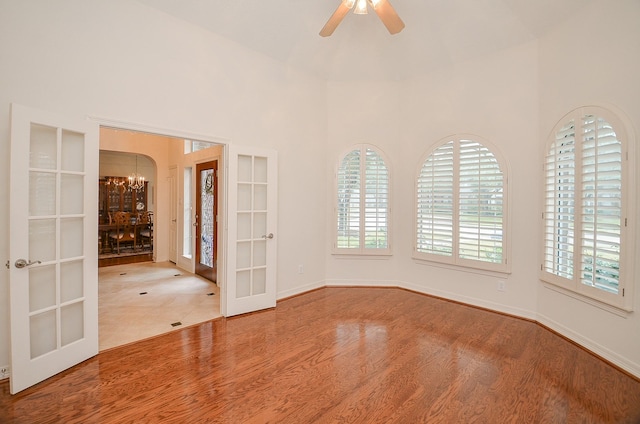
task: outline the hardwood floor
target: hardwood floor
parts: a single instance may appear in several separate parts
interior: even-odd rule
[[[229,319],[219,319],[126,346],[112,349],[17,395],[8,396],[8,382],[0,382],[0,415],[2,423],[338,423],[640,423],[640,383],[567,341],[533,323],[397,289],[373,288],[326,288],[279,302],[276,309]]]

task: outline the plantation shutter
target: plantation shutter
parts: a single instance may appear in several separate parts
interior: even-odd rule
[[[335,245],[337,249],[347,249],[352,253],[364,253],[375,250],[379,253],[389,249],[388,225],[389,221],[389,185],[390,181],[388,169],[383,158],[375,149],[361,145],[358,149],[352,151],[345,155],[339,166],[337,174],[337,239]]]
[[[360,149],[351,152],[345,156],[340,165],[337,177],[338,192],[337,197],[337,238],[336,247],[341,249],[348,248],[360,248],[360,191],[361,187],[360,172]]]
[[[459,258],[495,263],[502,263],[503,257],[502,245],[503,227],[503,174],[495,157],[489,150],[480,143],[470,140],[461,140],[459,155],[459,237],[458,254]]]
[[[448,256],[452,256],[453,252],[454,228],[454,141],[449,141],[435,150],[424,162],[417,183],[417,217],[416,248],[417,252]]]
[[[545,235],[545,251],[543,267],[545,271],[569,279],[573,278],[574,213],[575,191],[575,124],[573,119],[558,131],[545,162],[545,217],[544,221]]]
[[[365,187],[364,225],[365,243],[365,248],[388,248],[388,243],[387,230],[389,202],[389,174],[383,159],[372,149],[366,148],[365,177],[364,181]]]
[[[611,125],[602,119],[591,115],[585,115],[582,122],[581,212],[581,267],[580,280],[582,284],[616,294],[619,290],[619,278],[622,201],[622,146]]]

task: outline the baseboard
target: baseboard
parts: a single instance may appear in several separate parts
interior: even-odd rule
[[[331,279],[326,281],[326,287],[344,286],[353,287],[391,287],[404,289],[427,295],[454,301],[461,303],[486,309],[525,319],[532,320],[536,320],[536,313],[525,309],[515,308],[496,303],[470,297],[462,296],[454,293],[426,288],[422,286],[406,282],[394,280],[362,280],[340,279]]]
[[[435,290],[422,286],[404,282],[398,282],[398,287],[424,294],[449,300],[501,313],[508,315],[533,321],[535,321],[537,316],[535,312],[520,308],[516,308],[493,302],[466,296],[462,296],[454,293],[440,290]]]
[[[589,339],[536,312],[520,308],[516,308],[480,299],[465,296],[445,291],[435,290],[411,283],[399,281],[381,280],[330,279],[278,294],[280,298],[289,297],[320,288],[341,286],[354,287],[392,287],[411,291],[484,309],[532,321],[568,339],[608,363],[635,378],[640,380],[640,365]]]
[[[277,300],[282,300],[287,298],[296,296],[304,293],[322,288],[326,286],[325,281],[320,281],[312,283],[306,285],[283,291],[279,291],[277,294]]]
[[[340,279],[330,279],[325,282],[327,287],[338,287],[342,286],[355,287],[391,287],[398,288],[398,282],[390,280],[362,280]]]
[[[579,345],[595,355],[637,378],[640,379],[640,364],[633,362],[600,344],[574,331],[543,315],[538,314],[536,321],[541,325]]]

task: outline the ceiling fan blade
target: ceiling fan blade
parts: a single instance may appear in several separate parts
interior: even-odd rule
[[[340,23],[344,18],[350,9],[342,0],[340,4],[334,13],[329,19],[322,29],[319,34],[320,36],[325,37],[330,36],[335,30]]]
[[[373,7],[376,13],[391,34],[395,34],[400,32],[405,27],[404,23],[398,15],[393,7],[388,0],[378,0],[377,5],[375,1],[371,2],[375,5]]]

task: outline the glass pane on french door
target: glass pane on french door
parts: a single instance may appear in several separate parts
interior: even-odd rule
[[[31,343],[30,358],[36,358],[84,338],[84,296],[83,289],[84,257],[84,194],[86,184],[84,170],[84,135],[40,124],[31,124],[29,167],[29,211],[28,220],[29,242],[29,259],[37,262],[29,267],[29,336]]]
[[[267,226],[266,222],[267,210],[267,159],[259,156],[239,155],[237,173],[237,220],[238,224],[236,237],[236,298],[242,298],[266,293],[267,241]]]

